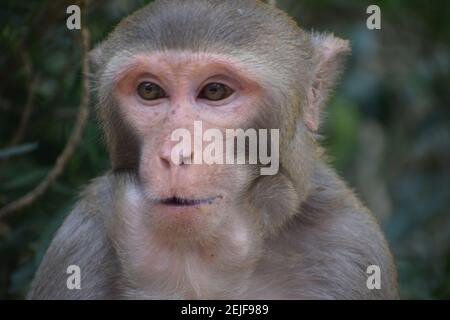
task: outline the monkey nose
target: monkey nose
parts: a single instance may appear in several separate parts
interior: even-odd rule
[[[159,154],[159,158],[164,168],[168,169],[175,166],[181,166],[192,163],[192,153],[190,150],[186,150],[177,148],[175,148],[175,144],[171,142],[168,142],[163,144]]]

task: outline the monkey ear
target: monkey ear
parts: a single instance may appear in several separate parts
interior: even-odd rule
[[[317,58],[313,74],[312,83],[308,92],[308,104],[304,114],[304,120],[307,127],[312,131],[317,131],[320,123],[320,114],[328,98],[336,83],[341,72],[344,58],[350,53],[350,48],[349,41],[341,39],[329,34],[311,34],[311,38],[314,49],[314,54]]]

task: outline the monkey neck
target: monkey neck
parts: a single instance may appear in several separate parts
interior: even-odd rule
[[[152,294],[162,295],[169,299],[174,298],[204,299],[209,298],[231,298],[239,294],[241,290],[245,290],[243,284],[251,275],[259,258],[260,251],[257,247],[262,242],[255,238],[249,239],[246,233],[251,230],[251,226],[232,223],[222,228],[229,232],[203,243],[191,243],[185,246],[170,246],[144,228],[128,229],[128,234],[125,241],[120,244],[119,257],[124,267],[125,274],[130,290],[128,294],[139,296],[143,293],[150,299]],[[176,292],[176,296],[172,296],[173,292]]]

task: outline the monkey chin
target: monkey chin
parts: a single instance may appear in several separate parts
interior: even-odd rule
[[[222,196],[218,196],[198,197],[189,197],[189,198],[174,196],[157,200],[150,205],[148,218],[150,227],[154,233],[159,238],[168,244],[170,243],[179,245],[180,240],[186,244],[194,242],[203,242],[213,237],[223,221],[226,215]]]
[[[144,182],[132,174],[124,178],[119,179],[115,192],[113,211],[118,220],[117,228],[135,234],[150,234],[151,238],[160,244],[184,250],[200,245],[206,245],[210,244],[223,236],[232,224],[246,224],[240,220],[241,213],[249,210],[237,193],[232,193],[228,187],[214,188],[192,188],[192,183],[188,186],[175,184],[170,186]],[[241,190],[243,186],[239,185],[233,188]]]

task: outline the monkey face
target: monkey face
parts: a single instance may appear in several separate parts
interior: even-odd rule
[[[142,193],[147,204],[152,228],[183,230],[191,234],[204,234],[213,233],[215,229],[223,223],[230,211],[225,209],[231,205],[240,206],[244,200],[241,196],[248,187],[255,170],[254,166],[246,164],[226,163],[227,149],[227,130],[238,128],[252,128],[262,96],[262,90],[256,78],[225,56],[214,54],[182,52],[156,53],[134,55],[122,68],[115,82],[113,90],[117,111],[125,126],[132,132],[132,136],[138,141],[138,162],[136,169]],[[181,129],[188,134],[187,149],[176,151],[178,142],[173,139],[174,132]],[[205,157],[209,143],[214,142],[214,154],[216,162],[209,161]],[[217,135],[205,139],[204,133],[212,128]],[[233,160],[236,152],[231,151]]]

